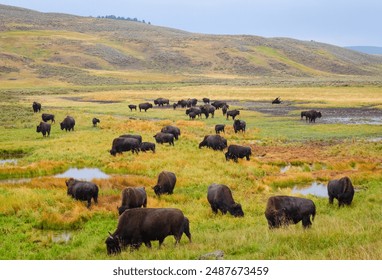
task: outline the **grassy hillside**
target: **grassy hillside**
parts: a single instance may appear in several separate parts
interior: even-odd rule
[[[156,73],[155,80],[159,82],[170,79],[174,81],[213,82],[236,79],[241,79],[264,83],[264,78],[270,77],[289,78],[322,79],[322,81],[344,79],[351,81],[363,80],[380,75],[382,70],[382,58],[359,53],[343,48],[311,41],[301,41],[285,38],[266,38],[254,36],[226,36],[197,34],[135,22],[82,17],[60,14],[41,13],[29,10],[0,5],[0,79],[6,85],[21,86],[30,81],[37,84],[111,85],[123,85],[128,83],[145,81],[148,73]]]

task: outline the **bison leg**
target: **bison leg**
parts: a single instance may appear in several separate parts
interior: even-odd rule
[[[310,216],[308,214],[306,217],[305,215],[302,219],[302,223],[304,228],[309,228],[312,224],[310,220]]]
[[[90,208],[91,204],[91,197],[87,199],[87,208]]]
[[[152,248],[151,242],[150,241],[146,241],[144,242],[147,248]]]
[[[333,204],[334,197],[330,195],[329,196],[329,204]]]
[[[211,208],[214,214],[217,214],[218,210],[218,209],[215,205],[211,205]]]

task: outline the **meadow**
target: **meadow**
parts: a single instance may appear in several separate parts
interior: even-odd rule
[[[17,259],[176,259],[193,260],[204,254],[217,250],[224,251],[226,259],[382,259],[380,234],[382,230],[382,157],[381,124],[325,122],[325,110],[334,109],[371,108],[382,109],[382,89],[376,86],[267,87],[228,85],[204,85],[170,82],[101,87],[40,85],[28,88],[0,88],[0,139],[0,179],[0,259],[12,260]],[[179,246],[174,247],[174,237],[167,237],[162,248],[158,249],[157,241],[150,250],[143,246],[136,251],[125,250],[118,256],[107,256],[105,238],[116,229],[121,190],[128,186],[145,186],[148,197],[148,207],[173,207],[181,209],[189,219],[193,242],[189,243],[184,235]],[[309,186],[313,181],[326,184],[329,180],[349,175],[357,191],[351,206],[338,208],[337,204],[329,205],[328,198],[308,195],[317,206],[317,214],[311,229],[303,230],[301,223],[270,231],[263,212],[269,195],[291,195],[294,186]],[[189,120],[184,109],[161,108],[155,107],[146,112],[130,111],[127,106],[153,100],[158,97],[169,98],[172,103],[182,99],[207,97],[213,100],[224,100],[241,110],[240,119],[247,121],[247,132],[235,134],[232,127],[232,120],[226,120],[218,109],[214,118]],[[107,179],[93,179],[100,189],[99,203],[87,210],[86,203],[74,200],[66,195],[65,178],[54,177],[72,167],[81,168],[88,167],[97,168],[111,176]],[[174,125],[180,128],[181,136],[174,146],[156,144],[156,154],[150,152],[135,154],[128,152],[112,157],[109,152],[112,140],[122,134],[130,133],[142,135],[144,141],[154,142],[153,135],[166,125]],[[224,136],[229,143],[252,146],[252,160],[226,161],[223,152],[197,147],[205,135],[214,134],[214,124],[227,124]],[[235,201],[241,203],[245,214],[244,218],[235,218],[231,215],[213,214],[206,198],[208,186],[213,183],[225,184],[231,188]],[[163,170],[173,171],[177,177],[174,194],[156,197],[151,187],[155,185],[158,174]],[[42,133],[36,133],[36,126],[41,120],[42,113],[56,114],[50,137],[42,137]],[[324,116],[313,125],[300,120],[300,109],[321,109]],[[252,104],[269,104],[278,95],[284,101],[270,113],[253,109]],[[62,131],[59,124],[67,114],[76,119],[75,132]],[[42,102],[42,112],[32,113],[32,101]],[[102,120],[97,127],[93,127],[91,121],[94,116]],[[285,114],[277,114],[277,109],[284,110]],[[288,165],[288,171],[280,171]]]

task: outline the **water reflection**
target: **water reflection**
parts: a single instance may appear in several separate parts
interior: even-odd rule
[[[16,160],[18,159],[1,159],[0,161],[0,165],[11,164],[16,165],[18,161]]]
[[[80,169],[76,168],[71,168],[61,174],[56,175],[55,177],[60,178],[72,178],[82,180],[102,179],[106,179],[110,177],[108,175],[97,168],[84,168]]]
[[[292,194],[294,194],[298,193],[304,195],[309,195],[307,194],[314,195],[320,197],[328,197],[327,188],[328,187],[324,184],[316,182],[313,182],[311,185],[307,186],[295,186],[292,190]]]

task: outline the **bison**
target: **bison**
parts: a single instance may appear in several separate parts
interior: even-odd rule
[[[173,145],[174,147],[174,135],[170,133],[166,133],[160,132],[152,136],[155,138],[156,142],[157,143],[161,144],[165,143],[169,143],[169,145]]]
[[[128,106],[131,112],[134,108],[135,112],[137,110],[137,106],[132,104],[129,104]]]
[[[228,120],[230,116],[231,116],[234,121],[235,119],[235,117],[239,115],[240,115],[240,111],[235,109],[236,110],[231,110],[226,112],[226,119]]]
[[[42,132],[43,137],[48,136],[50,136],[51,124],[44,122],[39,122],[41,123],[37,126],[36,131],[38,133]]]
[[[122,190],[122,201],[121,205],[118,209],[119,215],[120,215],[127,209],[144,207],[145,209],[147,205],[147,195],[144,187],[128,187]]]
[[[202,100],[205,104],[209,104],[210,103],[210,99],[208,98],[202,98]]]
[[[118,137],[113,140],[112,145],[110,152],[111,155],[116,156],[117,153],[121,153],[125,151],[129,151],[131,150],[133,154],[135,152],[137,155],[140,150],[140,144],[138,140],[133,138],[122,137]]]
[[[173,135],[176,141],[177,139],[178,141],[178,137],[182,134],[181,133],[179,128],[174,126],[169,125],[164,127],[161,130],[161,132],[166,133],[174,134]]]
[[[272,102],[272,104],[281,104],[282,102],[280,98],[281,97],[279,97],[275,98]]]
[[[55,119],[53,118],[56,117],[52,114],[43,113],[42,116],[42,120],[45,122],[49,121],[50,119],[52,123],[55,123]]]
[[[143,103],[141,103],[137,106],[139,106],[140,113],[142,109],[143,110],[146,112],[149,108],[153,108],[153,105],[151,103],[147,102]]]
[[[223,132],[225,133],[225,125],[223,124],[219,124],[215,125],[215,130],[216,134],[220,134],[218,133]]]
[[[92,123],[94,127],[97,126],[97,123],[100,123],[100,120],[97,118],[93,118],[92,121]]]
[[[182,107],[180,108],[185,108],[187,105],[187,101],[182,99],[183,100],[180,100],[176,103],[180,106]]]
[[[242,120],[234,120],[233,126],[235,134],[236,133],[240,131],[245,132],[246,128],[246,122]]]
[[[142,142],[142,137],[141,135],[129,134],[122,134],[124,135],[120,135],[119,137],[128,138],[132,138],[138,140],[139,144],[143,143]]]
[[[162,171],[158,176],[157,184],[153,187],[153,189],[156,195],[159,196],[166,193],[168,194],[172,194],[176,183],[176,176],[173,172],[167,171]]]
[[[70,130],[74,131],[75,121],[73,117],[69,116],[67,116],[60,124],[61,130],[70,131]]]
[[[217,100],[213,102],[210,104],[216,108],[216,109],[220,109],[221,108],[225,105],[226,105],[228,104],[224,101]]]
[[[92,198],[97,205],[98,201],[98,195],[99,189],[97,185],[91,182],[84,181],[80,181],[73,178],[70,178],[70,179],[66,181],[67,191],[67,195],[71,195],[74,199],[83,201],[87,201],[87,207],[90,208],[91,204],[91,200]]]
[[[169,105],[169,99],[163,98],[158,98],[154,100],[154,104],[160,106],[164,106],[165,104]]]
[[[35,113],[40,112],[41,110],[41,104],[37,102],[33,102],[32,106],[34,114]]]
[[[346,205],[350,205],[353,199],[354,193],[354,188],[350,179],[346,176],[342,178],[337,180],[330,180],[327,186],[328,193],[329,197],[329,203],[332,204],[335,197],[338,201],[338,207]]]
[[[179,243],[184,232],[191,243],[191,236],[188,219],[181,210],[174,208],[134,208],[124,211],[119,218],[117,228],[112,235],[109,231],[109,236],[105,241],[108,255],[121,253],[121,248],[128,246],[134,249],[138,249],[143,243],[149,248],[151,248],[151,241],[159,240],[159,248],[167,236],[173,235],[175,238],[175,246]]]
[[[322,116],[321,112],[320,111],[312,110],[308,110],[310,111],[305,111],[301,112],[301,119],[305,116],[307,122],[309,120],[310,123],[313,122],[315,123],[315,121],[317,118],[321,118]]]
[[[202,112],[201,108],[197,107],[192,107],[190,108],[185,111],[185,112],[187,116],[188,114],[191,119],[191,114],[195,114],[195,116],[198,115],[196,116],[201,117]]]
[[[154,154],[155,152],[156,147],[155,143],[149,142],[142,142],[140,145],[140,150],[143,152],[149,151],[151,150]]]
[[[216,215],[219,209],[224,215],[228,212],[235,217],[243,217],[244,213],[240,204],[236,203],[235,202],[232,196],[232,193],[228,186],[220,184],[214,184],[209,185],[208,190],[207,199],[210,204],[212,210]]]
[[[289,196],[273,196],[268,199],[266,207],[265,214],[270,229],[275,228],[292,223],[296,224],[301,221],[304,228],[309,228],[312,224],[310,218],[311,216],[313,221],[316,213],[316,209],[315,205],[313,201],[309,199]]]
[[[205,147],[211,148],[214,150],[224,150],[227,146],[227,140],[219,135],[217,134],[213,135],[206,135],[202,141],[202,142],[199,143],[199,148]]]
[[[244,146],[232,144],[228,147],[228,151],[225,153],[225,157],[227,161],[231,159],[232,159],[236,162],[238,162],[238,158],[242,158],[247,157],[245,158],[249,161],[252,153],[251,150],[251,148],[247,146]]]
[[[227,105],[223,105],[222,110],[223,116],[225,116],[228,110],[229,106]]]
[[[212,118],[214,118],[215,108],[215,107],[209,104],[204,104],[206,105],[200,106],[201,112],[205,115],[206,119],[208,118],[211,113]]]

